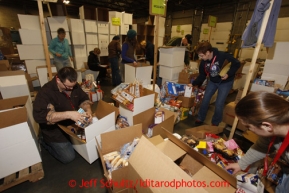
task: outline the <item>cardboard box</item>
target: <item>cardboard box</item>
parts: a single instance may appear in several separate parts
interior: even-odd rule
[[[142,96],[134,99],[133,102],[134,106],[133,111],[131,111],[127,109],[122,105],[121,106],[122,108],[127,110],[131,112],[129,117],[131,117],[140,113],[144,111],[153,107],[154,107],[155,97],[156,99],[156,93],[154,91],[144,88],[143,87]]]
[[[26,96],[26,95],[30,96],[30,93],[25,74],[25,72],[20,70],[18,71],[4,71],[0,72],[0,90],[4,99],[7,98],[11,98],[21,96]]]
[[[133,139],[137,137],[141,139],[142,133],[142,126],[143,125],[139,124],[131,127],[124,128],[117,130],[100,134],[100,138],[96,138],[97,146],[97,148],[101,161],[104,172],[104,175],[107,181],[108,180],[112,180],[116,182],[121,182],[122,180],[126,180],[127,172],[128,167],[124,167],[113,171],[111,173],[111,179],[110,179],[109,174],[107,170],[103,156],[104,155],[114,151],[120,151],[120,148],[125,144],[133,141]],[[126,189],[126,187],[116,186],[112,186],[109,188],[110,192],[118,192],[122,190]]]
[[[192,135],[200,139],[205,139],[206,136],[204,135],[207,133],[218,134],[222,132],[223,132],[223,128],[222,128],[218,126],[217,126],[204,125],[200,126],[188,129],[185,130],[185,134],[188,135]]]
[[[32,128],[31,119],[33,119],[32,112],[31,104],[27,96],[22,96],[24,97],[19,97],[1,100],[0,101],[0,154],[2,155],[0,159],[0,179],[42,161],[37,146],[36,137]]]
[[[235,192],[236,183],[236,179],[224,170],[212,162],[207,158],[194,150],[190,147],[175,137],[169,132],[164,130],[170,140],[164,140],[160,135],[150,139],[146,139],[141,133],[141,125],[134,125],[134,126],[101,134],[102,146],[100,147],[98,142],[98,149],[104,170],[104,175],[107,179],[106,180],[111,183],[110,192],[192,192],[193,187],[195,192]],[[110,180],[103,158],[103,155],[114,151],[118,151],[120,147],[126,143],[130,142],[136,137],[140,137],[140,140],[130,157],[128,161],[128,166],[112,171]],[[203,187],[194,188],[191,184],[190,187],[170,187],[177,183],[192,183],[192,179],[209,184],[215,181],[222,182],[226,181],[230,183],[230,186],[217,188]],[[191,177],[180,168],[175,162],[177,160],[181,160],[181,165],[184,166],[190,170],[196,168],[192,171],[193,177]],[[172,185],[152,187],[153,183],[160,183],[162,182],[172,183]],[[150,187],[147,183],[151,183]]]
[[[101,141],[100,138],[100,134],[106,132],[115,130],[115,127],[116,117],[118,114],[118,109],[115,107],[101,100],[101,101],[98,102],[97,107],[95,113],[95,115],[98,120],[85,128],[84,130],[86,138],[86,143],[82,140],[67,127],[60,125],[59,125],[61,129],[67,133],[69,135],[72,142],[74,148],[87,162],[91,164],[92,163],[97,159],[98,159],[98,154],[97,154],[95,137]]]
[[[137,66],[135,66],[132,64],[124,64],[125,66],[125,82],[128,83],[132,83],[136,80],[142,81],[142,84],[145,85],[151,84],[151,80],[152,70],[153,67],[154,66],[143,63],[138,63]]]
[[[5,71],[10,70],[10,68],[9,61],[7,60],[0,60],[0,71]]]
[[[2,98],[5,99],[17,97],[27,96],[29,101],[30,101],[30,107],[31,111],[29,111],[29,117],[31,121],[32,126],[35,133],[36,137],[38,137],[39,131],[39,125],[35,121],[32,114],[32,103],[31,94],[29,88],[29,81],[31,81],[27,79],[27,73],[21,70],[16,70],[18,71],[10,71],[0,72],[0,91],[2,95]]]
[[[28,80],[26,79],[28,74],[23,71],[19,70],[20,71],[10,71],[0,72],[0,91],[2,95],[3,99],[7,99],[17,97],[27,96],[29,101],[30,101],[29,107],[30,111],[29,112],[31,123],[36,136],[38,137],[39,131],[39,124],[35,122],[35,121],[32,114],[32,104],[31,93],[29,89],[27,84]]]
[[[229,125],[233,125],[233,124],[235,117],[235,109],[236,103],[234,102],[230,102],[232,103],[228,103],[225,107],[223,113],[223,119],[222,121],[227,124]],[[240,122],[238,122],[237,127],[239,129],[243,131],[245,131],[248,129]]]
[[[142,124],[142,129],[144,134],[147,134],[149,126],[150,125],[154,123],[155,113],[156,112],[154,107],[151,108],[143,112],[133,116],[132,112],[120,106],[119,109],[120,110],[120,114],[128,119],[128,122],[130,126],[138,124]],[[160,135],[163,137],[165,136],[162,127],[166,128],[171,132],[173,132],[174,124],[175,120],[175,116],[174,112],[168,110],[163,108],[159,108],[159,110],[164,112],[164,121],[157,125],[153,127],[153,134],[152,136]]]
[[[160,54],[159,64],[162,65],[170,67],[177,67],[179,66],[183,67],[184,65],[184,59],[186,47],[161,47],[159,48]],[[162,77],[161,75],[160,77]]]
[[[198,77],[199,73],[194,74],[190,74],[186,72],[183,72],[183,71],[179,73],[178,83],[189,84],[192,82],[192,78],[194,80]]]
[[[190,108],[191,107],[194,105],[195,97],[193,96],[189,98],[190,97],[179,96],[178,99],[179,100],[183,101],[182,102],[182,107]]]
[[[159,77],[161,77],[165,79],[172,80],[177,80],[179,76],[179,73],[183,70],[184,66],[168,67],[170,66],[160,65],[159,68]]]
[[[192,188],[194,192],[221,192],[228,193],[235,192],[236,184],[236,178],[212,162],[206,157],[202,155],[178,139],[169,132],[167,132],[169,140],[156,145],[152,144],[149,140],[144,137],[142,137],[129,159],[127,175],[126,179],[132,182],[136,182],[138,180],[141,182],[145,181],[151,185],[146,187],[141,183],[134,183],[133,192],[192,192]],[[181,183],[192,182],[192,180],[198,183],[206,183],[207,185],[214,181],[231,183],[225,187],[212,187],[204,186],[196,188],[192,185],[189,187],[184,185],[181,187],[175,188],[177,182]],[[165,146],[170,143],[173,148],[169,153],[175,153],[175,158],[173,159],[166,153],[169,151],[163,151],[167,148],[160,149],[159,146]],[[184,166],[191,171],[192,177],[182,170],[174,161],[175,159],[181,160],[181,165]],[[173,185],[153,187],[152,184],[166,182]],[[183,159],[182,158],[185,152],[186,154]]]

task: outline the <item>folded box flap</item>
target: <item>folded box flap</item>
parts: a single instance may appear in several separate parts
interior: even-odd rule
[[[102,154],[106,154],[111,152],[114,151],[119,151],[122,146],[127,143],[132,142],[134,138],[139,137],[139,139],[142,135],[142,124],[138,124],[130,127],[124,128],[109,132],[103,133],[101,135],[101,148]]]
[[[69,126],[65,126],[58,124],[59,127],[66,133],[73,138],[79,142],[83,144],[87,143],[86,142],[80,139],[76,134],[71,131],[71,130],[73,127],[77,127],[75,124],[75,126],[73,125]]]
[[[1,119],[0,125],[0,129],[3,128],[18,124],[27,121],[27,112],[25,108],[16,108],[18,109],[9,110],[1,112],[0,113],[0,121]]]
[[[143,180],[152,180],[157,183],[166,182],[174,182],[178,183],[192,181],[192,178],[187,174],[167,156],[164,154],[157,148],[147,139],[143,135],[138,144],[129,159],[129,167],[133,167],[133,170],[129,170],[127,178],[129,180],[135,181],[140,179],[130,179],[135,176],[139,176]],[[168,186],[164,186],[164,185],[156,188],[150,187],[151,191],[146,192],[164,192],[168,193],[172,192],[192,192],[192,187],[177,187],[179,188]],[[195,188],[193,192],[207,192],[202,188]]]
[[[25,106],[28,99],[28,96],[20,96],[22,97],[17,97],[11,98],[0,100],[0,110],[2,110],[11,109],[20,106],[18,107]]]
[[[97,107],[95,113],[96,117],[99,119],[100,119],[113,112],[115,112],[115,121],[117,117],[119,113],[119,112],[118,108],[107,103],[102,100],[101,100],[99,101],[98,102]]]
[[[159,149],[166,155],[174,161],[175,161],[181,157],[182,156],[186,154],[186,152],[182,149],[170,141],[168,140],[167,140],[160,143],[155,146]]]

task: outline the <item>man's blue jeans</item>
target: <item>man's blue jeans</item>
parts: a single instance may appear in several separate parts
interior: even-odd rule
[[[63,67],[67,66],[71,66],[71,64],[69,58],[67,59],[62,59],[55,57],[54,56],[53,64],[56,66],[57,72]]]
[[[121,83],[121,79],[119,67],[119,58],[117,57],[112,57],[114,58],[109,58],[109,61],[111,65],[112,75],[112,80],[113,86],[116,86],[120,84]]]
[[[211,123],[214,125],[219,125],[219,124],[222,120],[223,114],[223,110],[226,99],[233,85],[234,81],[227,82],[223,83],[224,82],[216,83],[209,81],[205,91],[204,97],[201,104],[200,109],[198,113],[198,120],[204,122],[204,121],[206,117],[210,102],[210,101],[212,97],[218,89],[218,91],[217,98],[215,104],[215,108],[214,115],[213,115]]]
[[[75,152],[72,145],[70,141],[60,143],[52,142],[46,142],[42,141],[41,143],[46,150],[54,157],[61,162],[65,164],[66,164],[74,160],[75,156]]]

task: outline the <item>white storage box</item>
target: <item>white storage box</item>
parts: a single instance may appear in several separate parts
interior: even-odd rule
[[[98,37],[97,33],[86,33],[86,44],[89,45],[93,45],[98,44]]]
[[[138,63],[137,66],[135,66],[132,64],[124,64],[125,66],[125,82],[128,83],[133,83],[136,79],[142,81],[143,86],[144,85],[147,85],[151,83],[152,67],[151,65],[143,64],[145,63],[141,64]]]
[[[71,32],[72,37],[72,41],[74,45],[85,45],[85,37],[83,32]]]
[[[184,69],[184,65],[175,67],[171,67],[160,65],[159,70],[159,76],[166,79],[171,80],[177,80],[179,76],[179,73]]]
[[[98,33],[101,34],[109,34],[109,26],[107,22],[99,22],[97,23],[98,27]]]
[[[96,33],[98,32],[97,28],[97,24],[95,20],[84,20],[84,22],[85,32]]]
[[[70,137],[72,141],[74,149],[90,164],[94,162],[98,157],[96,146],[96,142],[95,137],[100,140],[100,134],[103,133],[110,131],[115,130],[116,115],[118,111],[119,110],[115,107],[101,100],[101,101],[98,102],[97,107],[95,113],[97,120],[87,127],[84,130],[86,138],[86,142],[83,141],[67,127],[59,125],[61,129],[65,131]]]
[[[2,71],[4,72],[0,72],[0,91],[2,95],[3,99],[14,98],[14,97],[25,96],[30,96],[30,93],[26,78],[25,76],[25,72],[23,71]]]
[[[172,67],[180,66],[184,66],[184,60],[185,52],[186,48],[184,47],[162,47],[158,50],[160,51],[160,55],[159,64],[162,65]]]
[[[22,96],[24,97],[19,97],[1,100],[0,101],[0,121],[1,119],[0,128],[0,154],[2,155],[0,159],[0,179],[37,163],[41,162],[41,158],[35,141],[35,135],[32,127],[31,126],[34,121],[32,114],[32,110],[31,103],[28,96]]]

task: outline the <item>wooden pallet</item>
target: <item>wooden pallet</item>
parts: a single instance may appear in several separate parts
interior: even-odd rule
[[[42,167],[42,163],[41,162],[36,164],[19,171],[8,176],[0,180],[0,192],[19,184],[28,180],[31,182],[35,182],[43,178],[44,176],[44,172]]]

